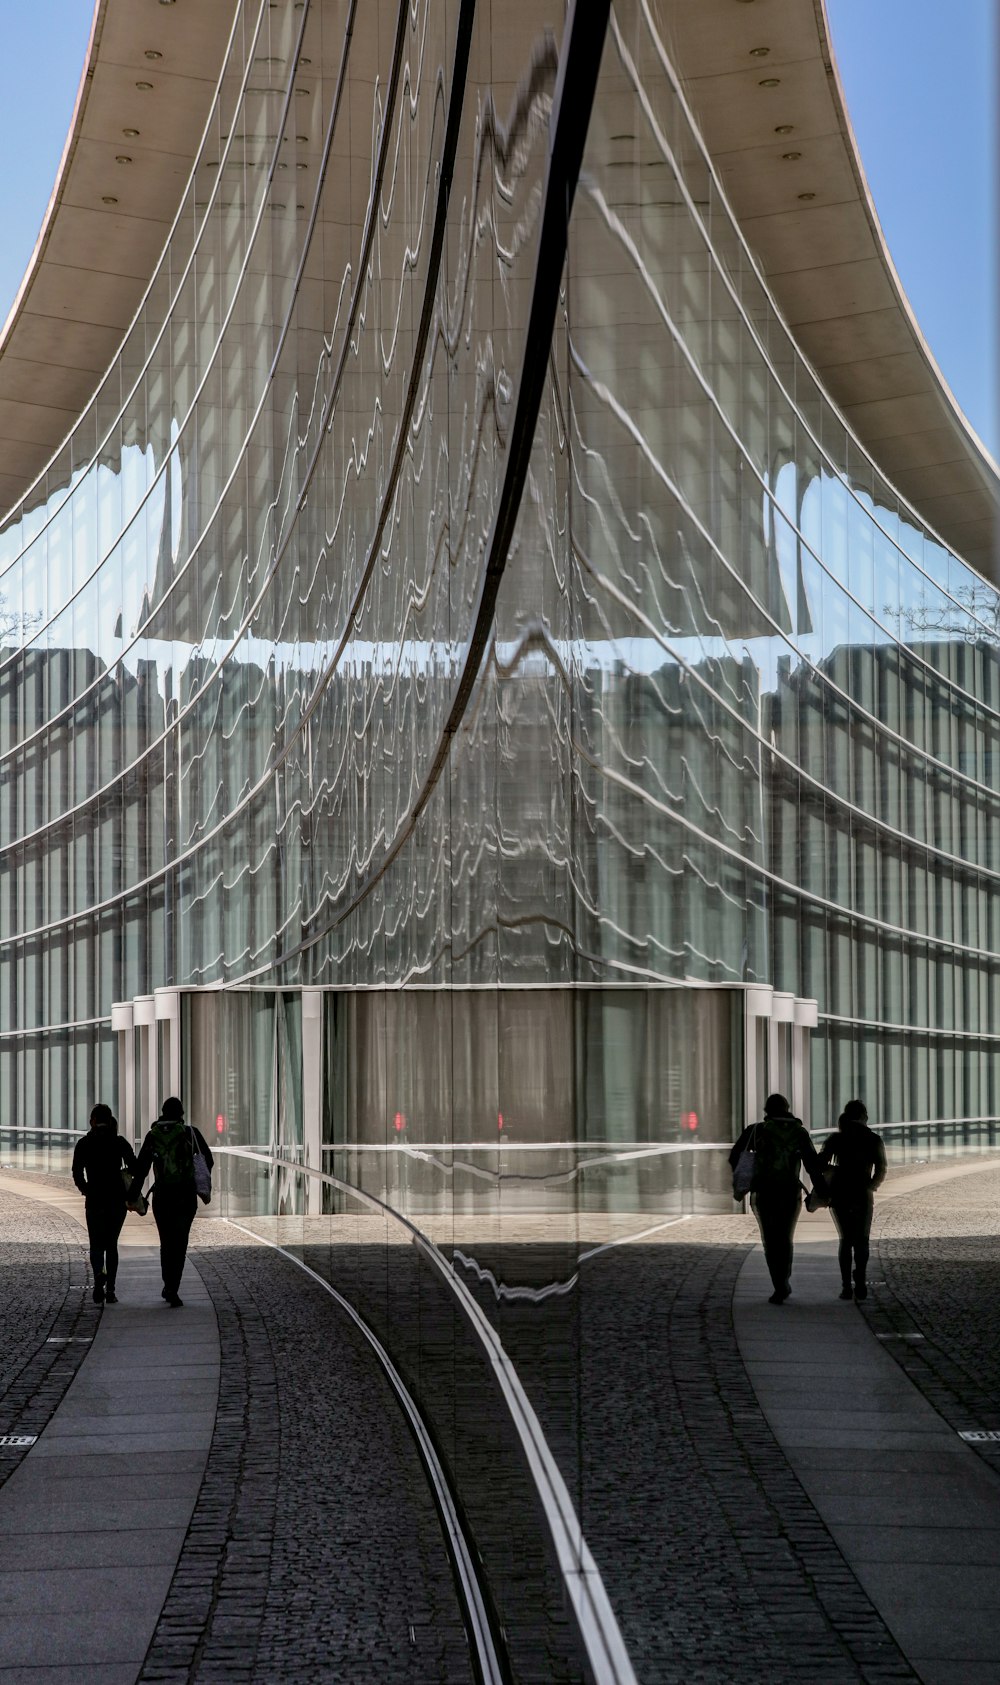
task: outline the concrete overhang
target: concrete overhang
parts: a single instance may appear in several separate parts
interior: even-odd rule
[[[999,582],[1000,474],[954,400],[921,334],[889,255],[869,193],[833,59],[823,0],[659,0],[664,35],[727,195],[794,336],[865,449],[922,519],[980,572]],[[0,508],[8,509],[29,489],[76,421],[117,352],[162,252],[200,143],[234,13],[235,0],[98,0],[71,129],[35,251],[0,338]]]
[[[183,0],[177,4],[143,0],[98,0],[69,134],[34,252],[0,337],[0,509],[9,510],[33,484],[81,414],[113,360],[141,302],[177,212],[207,120],[234,15],[235,0]]]
[[[796,340],[864,448],[919,517],[955,551],[988,578],[1000,583],[1000,471],[960,410],[920,330],[888,251],[869,190],[832,51],[830,29],[823,0],[661,0],[657,10],[671,56],[730,203]]]

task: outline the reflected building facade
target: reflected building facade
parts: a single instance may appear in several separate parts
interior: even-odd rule
[[[274,1147],[317,1168],[382,1148],[375,1184],[389,1188],[385,1149],[400,1144],[671,1143],[730,1140],[767,1085],[785,1085],[819,1128],[857,1091],[881,1121],[994,1130],[1000,939],[998,594],[904,506],[827,397],[781,318],[721,187],[669,57],[669,9],[631,0],[611,6],[591,92],[567,95],[561,70],[579,21],[560,4],[240,3],[210,118],[168,246],[118,358],[49,467],[0,531],[0,1098],[5,1124],[75,1128],[100,1094],[137,1130],[169,1081],[237,1144]],[[614,1198],[657,1201],[637,1173]],[[554,144],[576,134],[579,169]]]

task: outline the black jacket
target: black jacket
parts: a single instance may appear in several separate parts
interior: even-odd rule
[[[214,1165],[213,1155],[200,1131],[194,1126],[180,1120],[158,1118],[152,1125],[142,1144],[135,1167],[135,1174],[132,1192],[138,1192],[152,1167],[160,1184],[160,1194],[169,1191],[173,1194],[195,1193],[193,1161],[185,1151],[185,1160],[183,1184],[165,1175],[164,1159],[168,1150],[168,1144],[179,1129],[186,1135],[189,1130],[196,1139],[199,1150],[210,1168]],[[190,1166],[190,1180],[188,1189],[188,1166]],[[158,1184],[154,1180],[154,1194]]]
[[[804,1164],[814,1186],[825,1187],[820,1158],[807,1131],[800,1120],[790,1115],[769,1117],[745,1128],[731,1150],[728,1161],[734,1170],[741,1154],[746,1149],[752,1147],[755,1154],[753,1192],[795,1193],[799,1185],[800,1169]]]
[[[78,1140],[73,1154],[72,1173],[75,1183],[89,1205],[102,1204],[125,1207],[126,1191],[122,1175],[123,1168],[134,1175],[136,1167],[135,1155],[128,1141],[119,1134],[102,1125],[92,1129]]]
[[[865,1197],[881,1185],[887,1174],[885,1148],[880,1136],[864,1124],[856,1123],[839,1129],[825,1141],[820,1154],[822,1167],[833,1167],[830,1182],[830,1197],[832,1202],[857,1200]]]

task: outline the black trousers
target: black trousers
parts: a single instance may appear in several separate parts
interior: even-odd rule
[[[153,1212],[159,1235],[161,1270],[164,1288],[169,1296],[178,1294],[185,1261],[189,1236],[197,1205],[197,1197],[193,1188],[189,1191],[158,1190],[154,1187],[152,1198]]]
[[[797,1182],[792,1188],[762,1189],[751,1194],[751,1206],[760,1230],[766,1262],[774,1290],[780,1293],[789,1287],[793,1258],[793,1236],[801,1208],[801,1189]]]
[[[873,1214],[873,1194],[869,1192],[849,1197],[833,1197],[831,1207],[840,1237],[838,1256],[843,1285],[850,1288],[852,1275],[852,1262],[855,1285],[865,1283],[870,1250],[869,1240]]]
[[[101,1285],[102,1275],[106,1274],[105,1286],[109,1290],[114,1290],[119,1260],[117,1242],[125,1220],[126,1208],[124,1201],[102,1202],[88,1200],[84,1203],[88,1233],[90,1258],[95,1285]]]

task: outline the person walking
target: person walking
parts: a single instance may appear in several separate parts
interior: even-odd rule
[[[152,1195],[152,1208],[159,1235],[163,1297],[172,1308],[180,1308],[183,1303],[179,1293],[190,1231],[197,1207],[194,1155],[197,1150],[211,1169],[214,1159],[200,1131],[185,1123],[183,1106],[178,1098],[171,1096],[163,1101],[159,1117],[152,1125],[140,1149],[129,1200],[136,1196],[151,1168],[156,1172]]]
[[[869,1258],[869,1240],[873,1214],[874,1192],[883,1182],[887,1173],[885,1149],[881,1137],[868,1127],[868,1112],[860,1098],[846,1104],[839,1118],[837,1130],[825,1140],[819,1156],[824,1171],[830,1168],[829,1199],[840,1238],[838,1257],[842,1283],[839,1299],[863,1301],[867,1298],[867,1269]]]
[[[800,1214],[802,1190],[799,1173],[803,1163],[816,1189],[823,1190],[824,1182],[819,1156],[802,1122],[792,1115],[785,1096],[772,1093],[765,1102],[763,1120],[746,1127],[730,1152],[729,1161],[734,1171],[744,1150],[753,1152],[754,1158],[751,1186],[751,1207],[758,1223],[773,1290],[768,1303],[781,1306],[790,1296],[794,1230]]]
[[[107,1104],[96,1103],[91,1111],[88,1132],[76,1142],[72,1164],[73,1180],[85,1199],[85,1211],[94,1284],[92,1297],[95,1303],[117,1304],[116,1283],[119,1259],[118,1238],[124,1223],[128,1203],[124,1173],[135,1174],[136,1158],[131,1146],[118,1132],[117,1122]]]

